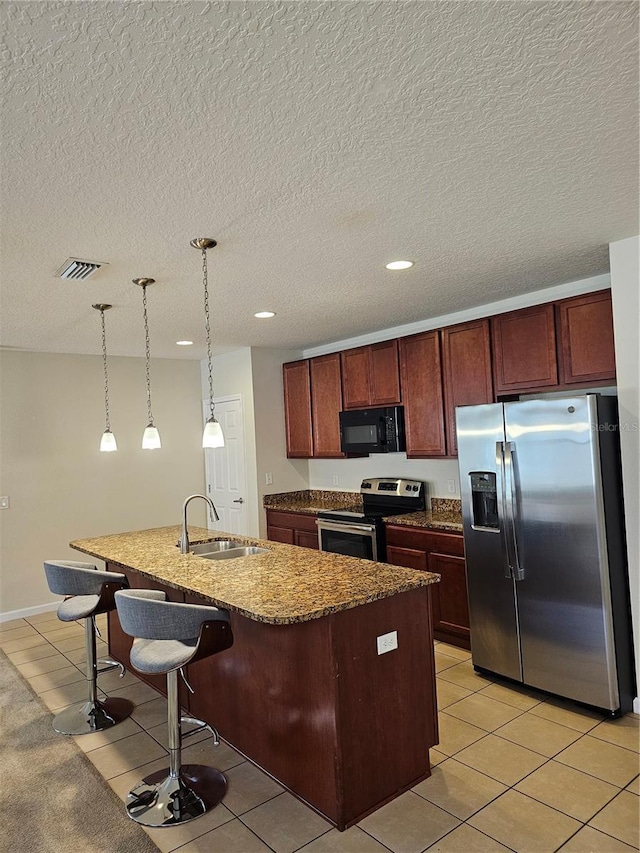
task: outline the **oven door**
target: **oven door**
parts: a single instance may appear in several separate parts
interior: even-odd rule
[[[378,561],[378,547],[377,534],[375,525],[351,523],[324,519],[318,519],[316,522],[318,529],[319,550],[327,552],[331,552],[371,560]]]

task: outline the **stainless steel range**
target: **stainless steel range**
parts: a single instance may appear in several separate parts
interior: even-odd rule
[[[361,501],[344,509],[319,511],[317,520],[319,545],[321,551],[330,552],[383,562],[386,556],[384,517],[425,510],[425,494],[424,483],[405,479],[371,478],[363,480],[360,489]]]

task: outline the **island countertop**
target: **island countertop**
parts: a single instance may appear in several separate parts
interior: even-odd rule
[[[269,552],[230,560],[213,561],[191,554],[181,555],[176,545],[181,533],[181,526],[170,526],[71,541],[70,547],[114,565],[132,569],[170,587],[197,594],[217,605],[236,612],[255,621],[276,624],[304,622],[438,582],[440,575],[285,544],[190,526],[189,537],[192,544],[218,539],[234,539],[246,544],[268,548]]]

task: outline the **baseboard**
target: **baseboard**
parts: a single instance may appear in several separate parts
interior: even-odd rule
[[[640,697],[636,697],[633,701],[633,712],[636,714],[640,715]]]
[[[60,603],[60,599],[58,601],[22,609],[0,613],[0,623],[24,618],[46,612],[56,610]]]

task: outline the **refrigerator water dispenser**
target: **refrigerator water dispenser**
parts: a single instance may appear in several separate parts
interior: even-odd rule
[[[499,530],[496,483],[496,474],[492,472],[477,472],[469,472],[471,487],[472,509],[472,523],[474,528],[483,529]]]

